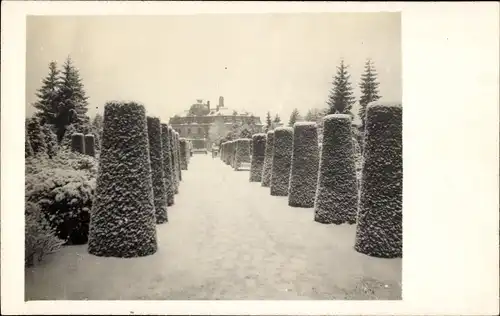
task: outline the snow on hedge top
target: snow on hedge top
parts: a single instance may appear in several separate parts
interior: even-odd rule
[[[89,137],[94,138],[94,135],[92,134],[86,134],[85,137],[87,138],[91,138]]]
[[[328,114],[330,115],[326,115],[323,120],[324,122],[334,120],[341,119],[352,120],[352,117],[348,114]]]
[[[375,101],[370,103],[369,103],[367,107],[396,107],[398,108],[402,107],[402,103],[400,102],[379,102]]]
[[[284,131],[288,132],[292,132],[293,134],[293,128],[291,127],[286,126],[282,127],[278,127],[274,130],[275,134],[276,132],[280,133]]]
[[[294,124],[294,128],[296,126],[309,126],[313,125],[316,126],[317,124],[316,122],[308,121],[299,121],[301,122],[297,122]]]
[[[84,137],[84,134],[79,132],[76,132],[72,134],[72,137]]]

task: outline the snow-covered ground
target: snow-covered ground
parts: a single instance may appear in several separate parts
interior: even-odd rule
[[[288,206],[287,197],[272,197],[268,188],[263,187],[257,182],[249,182],[249,170],[235,171],[219,159],[204,155],[193,155],[188,170],[184,171],[179,194],[175,196],[175,205],[168,209],[169,223],[158,225],[159,251],[152,256],[129,259],[95,257],[87,253],[86,245],[65,247],[42,264],[26,271],[26,300],[113,300],[249,299],[401,299],[402,259],[377,259],[358,253],[353,249],[355,225],[326,225],[315,222],[312,208],[293,208]]]

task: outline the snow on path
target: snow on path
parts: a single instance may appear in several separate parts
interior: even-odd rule
[[[238,299],[401,299],[401,259],[384,259],[372,258],[353,251],[355,226],[324,225],[313,221],[313,208],[288,208],[287,198],[270,196],[269,188],[261,187],[260,183],[249,183],[249,171],[234,171],[218,159],[203,155],[195,155],[183,177],[175,205],[169,208],[169,224],[158,225],[159,251],[152,256],[129,259],[95,257],[87,253],[86,245],[66,247],[39,266],[26,270],[26,300],[76,300],[87,299],[91,300]]]

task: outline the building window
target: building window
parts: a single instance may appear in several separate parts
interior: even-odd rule
[[[191,128],[187,128],[187,132],[186,137],[188,134],[189,136],[191,132]]]
[[[198,134],[201,135],[202,135],[203,132],[201,127],[198,127]]]

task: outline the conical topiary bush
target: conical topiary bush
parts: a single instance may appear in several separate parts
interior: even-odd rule
[[[95,139],[94,135],[90,134],[88,134],[84,136],[85,146],[85,153],[90,156],[95,156]]]
[[[365,137],[364,146],[364,163],[362,171],[361,191],[355,243],[355,250],[371,256],[389,258],[402,256],[402,179],[403,175],[402,160],[402,108],[400,104],[375,104],[369,106],[366,113]]]
[[[42,128],[37,118],[33,117],[33,118],[26,119],[26,127],[27,135],[33,151],[33,154],[38,156],[42,155],[43,156],[47,155],[47,146]]]
[[[250,174],[250,182],[261,182],[262,178],[263,168],[265,156],[266,134],[262,133],[257,133],[252,136],[252,144],[253,142],[252,150],[252,154]]]
[[[289,206],[310,208],[314,207],[314,203],[316,191],[318,175],[319,158],[318,149],[317,124],[314,122],[298,122],[294,124],[294,131],[292,157],[289,187],[289,197],[288,202]]]
[[[290,173],[293,142],[293,129],[290,127],[280,127],[275,129],[274,134],[274,143],[272,163],[272,168],[270,190],[272,196],[287,196],[288,194],[289,179]]]
[[[105,105],[103,125],[104,124],[99,161],[99,168],[90,222],[88,248],[88,252],[96,256],[129,257],[137,257],[151,255],[157,251],[157,239],[153,191],[150,162],[148,137],[145,110],[143,106],[136,103],[109,102]]]
[[[72,150],[73,152],[77,152],[81,154],[85,154],[85,148],[84,135],[81,133],[73,133],[71,137]]]
[[[187,170],[188,168],[187,148],[188,144],[187,145],[187,140],[184,138],[179,138],[179,144],[180,162],[181,170]]]
[[[179,192],[179,173],[176,153],[175,142],[175,132],[169,125],[169,137],[171,148],[172,169],[173,175],[172,173],[174,187],[173,185],[174,190],[174,194],[178,194]]]
[[[234,164],[234,168],[235,170],[239,170],[239,169],[243,163],[250,163],[251,161],[250,153],[251,145],[250,147],[251,141],[252,140],[247,138],[237,139],[237,148],[235,156]]]
[[[274,143],[274,131],[268,131],[266,137],[266,142],[265,153],[264,164],[262,172],[262,181],[261,185],[264,187],[269,187],[271,182],[272,166],[273,155]]]
[[[351,131],[351,117],[346,114],[332,114],[324,117],[323,122],[323,141],[319,169],[317,189],[315,200],[315,221],[327,224],[339,224],[346,223],[353,224],[356,222],[357,202],[357,187],[354,152]]]
[[[163,153],[161,131],[161,124],[159,118],[155,117],[151,117],[147,116],[147,121],[149,148],[152,177],[156,223],[160,224],[168,222],[167,205],[167,194],[163,170]]]
[[[174,137],[175,143],[174,141],[175,147],[175,151],[177,158],[176,157],[178,171],[179,181],[179,185],[182,180],[182,170],[181,165],[180,146],[180,136],[178,132],[175,132],[175,139]]]
[[[162,123],[161,135],[162,139],[163,159],[164,183],[165,181],[167,201],[167,206],[172,206],[175,202],[174,198],[175,192],[173,175],[172,158],[170,141],[169,132],[172,129],[166,124]]]

